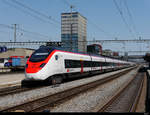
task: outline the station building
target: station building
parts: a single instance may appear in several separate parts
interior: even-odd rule
[[[62,13],[61,16],[61,36],[62,46],[65,50],[70,51],[86,52],[87,50],[87,34],[86,36],[87,32],[87,19],[78,12],[74,12],[70,13]]]

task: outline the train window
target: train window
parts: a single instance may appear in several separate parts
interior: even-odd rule
[[[104,62],[103,61],[102,66],[109,66],[109,63],[108,62]]]
[[[83,67],[94,67],[107,66],[112,66],[116,63],[105,62],[91,61],[83,61]],[[81,66],[81,61],[77,60],[65,60],[65,68],[80,68]]]
[[[94,62],[92,62],[92,67],[96,67],[96,63]]]
[[[35,51],[31,56],[29,60],[29,61],[33,62],[37,62],[44,61],[49,55],[53,50],[45,48],[40,48],[36,50]]]
[[[65,68],[69,68],[70,65],[69,60],[65,60]]]
[[[55,60],[58,60],[58,55],[55,55]]]
[[[76,60],[71,60],[70,63],[70,68],[76,68],[81,67],[80,61]]]
[[[83,67],[91,67],[91,61],[83,61]]]
[[[80,61],[78,60],[65,60],[65,68],[77,68],[81,67]]]
[[[84,67],[98,67],[103,66],[103,62],[99,62],[95,61],[96,62],[88,61],[84,61],[83,65],[84,63]]]

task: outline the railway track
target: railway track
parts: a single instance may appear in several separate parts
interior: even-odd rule
[[[93,112],[135,112],[142,89],[144,81],[144,74],[146,73],[137,73],[131,81],[120,91],[101,108],[97,107],[95,109]]]
[[[4,88],[0,88],[0,96],[12,95],[18,93],[20,93],[26,91],[32,90],[43,87],[45,86],[40,86],[40,84],[37,83],[35,83],[39,85],[36,85],[35,89],[34,87],[26,88],[28,87],[21,87],[21,85],[13,86]],[[42,85],[42,84],[41,83],[41,85]]]
[[[15,93],[18,91],[16,90],[21,90],[21,86],[19,85],[17,86],[10,87],[2,88],[0,90],[0,96],[4,96]]]
[[[124,71],[113,75],[108,76],[107,78],[103,78],[99,80],[89,83],[79,86],[63,91],[50,95],[44,97],[31,101],[18,105],[8,108],[6,108],[2,110],[0,110],[0,111],[5,112],[12,112],[18,110],[22,110],[26,112],[37,112],[42,111],[47,108],[50,108],[50,106],[54,107],[52,106],[62,103],[67,100],[76,96],[78,96],[76,95],[92,89],[97,87],[105,83],[115,79],[122,76],[122,75],[126,74],[135,68],[131,68],[129,69]]]
[[[25,87],[21,87],[21,85],[17,85],[17,86],[2,88],[0,90],[0,97],[4,96],[11,95],[23,92],[33,90],[35,89],[44,87],[45,86],[38,87],[34,87],[30,88],[32,87],[29,88]]]

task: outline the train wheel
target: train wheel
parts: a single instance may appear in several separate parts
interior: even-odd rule
[[[56,83],[56,78],[53,78],[51,82],[52,82],[52,85],[55,85]]]
[[[62,83],[63,78],[59,76],[60,77],[53,77],[51,83],[52,81],[52,85],[58,84]]]

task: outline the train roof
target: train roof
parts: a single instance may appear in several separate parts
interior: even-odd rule
[[[99,55],[95,54],[82,52],[72,51],[68,51],[61,47],[51,46],[43,46],[45,45],[38,47],[40,48],[44,48],[54,50],[59,50],[64,51],[70,53],[68,52],[73,53],[75,53],[80,54],[93,56],[98,57],[102,57],[112,59],[114,59],[127,62],[128,61],[123,60],[110,57],[106,56]]]

